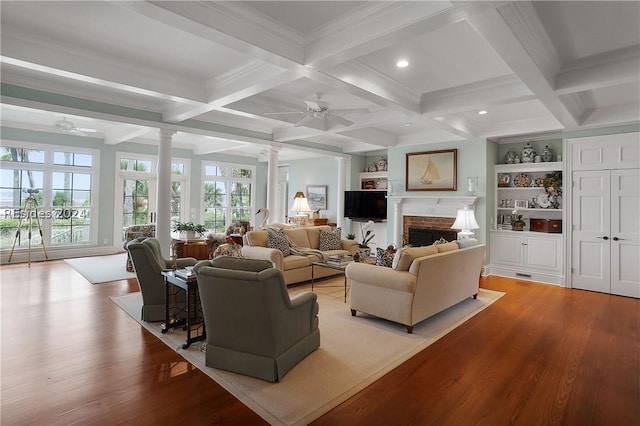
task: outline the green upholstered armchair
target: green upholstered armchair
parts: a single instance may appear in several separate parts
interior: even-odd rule
[[[290,298],[281,271],[273,267],[270,261],[221,256],[211,260],[200,261],[193,269],[196,273],[207,333],[206,366],[235,372],[273,382],[277,382],[300,361],[320,346],[320,337],[317,314],[319,309],[316,293],[306,292]]]
[[[134,239],[127,244],[127,249],[132,261],[143,299],[142,316],[142,321],[164,321],[166,317],[165,312],[165,294],[164,279],[160,272],[172,269],[172,260],[163,258],[161,251],[159,241],[155,238],[147,238],[141,241]],[[195,265],[198,261],[194,258],[182,258],[176,260],[177,269]]]

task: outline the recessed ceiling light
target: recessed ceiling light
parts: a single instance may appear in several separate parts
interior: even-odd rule
[[[396,66],[399,68],[404,68],[408,66],[409,64],[410,63],[406,60],[402,59],[397,61]]]
[[[484,115],[488,113],[488,111],[486,110],[481,110],[477,113],[480,115]]]
[[[403,126],[408,127],[412,125],[412,124],[411,122],[407,122],[403,124],[405,125]]]

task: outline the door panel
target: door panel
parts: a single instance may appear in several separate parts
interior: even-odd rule
[[[617,170],[611,171],[611,195],[612,199],[611,206],[611,262],[612,266],[611,287],[611,292],[615,294],[640,298],[640,170]]]
[[[572,287],[576,288],[609,293],[610,289],[610,211],[610,172],[605,170],[599,171],[578,171],[573,173],[573,215],[572,222],[573,228],[572,251]]]

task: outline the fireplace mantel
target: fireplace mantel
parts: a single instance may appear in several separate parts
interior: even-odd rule
[[[470,196],[458,196],[405,194],[407,195],[396,195],[387,197],[388,201],[394,203],[394,243],[396,247],[400,247],[402,242],[402,216],[420,216],[447,217],[456,218],[458,209],[467,208],[473,209],[478,197]]]

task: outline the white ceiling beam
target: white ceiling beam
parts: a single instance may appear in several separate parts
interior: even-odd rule
[[[248,10],[245,6],[231,2],[199,2],[191,1],[180,2],[112,1],[113,4],[123,7],[147,17],[163,23],[177,30],[183,31],[225,46],[232,49],[285,68],[294,68],[304,63],[304,47],[301,40],[289,34],[278,31],[278,25],[262,25],[251,16],[242,12]]]
[[[562,71],[557,75],[555,80],[556,94],[561,95],[580,92],[629,83],[638,83],[640,79],[640,46],[636,46],[596,55],[565,65]]]
[[[281,85],[295,80],[300,77],[300,73],[293,71],[285,71],[272,76],[246,76],[245,78],[239,79],[228,85],[223,84],[210,88],[211,97],[208,103],[195,106],[190,105],[178,104],[166,110],[163,114],[163,120],[170,122],[180,122],[219,108]],[[223,111],[233,113],[234,110],[227,108]]]
[[[527,2],[512,2],[493,10],[468,17],[469,22],[475,29],[496,51],[505,62],[562,125],[568,128],[572,128],[578,125],[578,116],[566,106],[555,92],[553,85],[554,80],[561,66],[561,62],[547,35],[541,22],[533,7]]]
[[[541,118],[537,117],[536,118],[505,122],[500,122],[482,126],[478,132],[478,137],[489,138],[500,136],[505,136],[522,134],[564,130],[563,127],[554,117]]]
[[[109,131],[105,133],[104,142],[107,145],[114,145],[132,140],[136,138],[140,138],[152,131],[153,130],[147,127],[135,128],[125,128],[119,127]]]
[[[583,114],[581,125],[584,127],[593,127],[617,125],[632,124],[638,124],[640,117],[640,108],[638,104],[630,104],[628,105],[619,105],[589,109]]]
[[[402,42],[409,39],[441,28],[464,19],[470,14],[494,7],[503,2],[461,2],[454,5],[447,1],[440,2],[414,1],[400,1],[396,2],[373,2],[367,7],[347,16],[325,28],[323,33],[315,34],[315,40],[310,41],[307,46],[306,65],[319,70],[326,69],[362,56]]]
[[[536,99],[529,89],[514,75],[510,75],[464,85],[422,94],[422,111],[425,116],[436,116],[485,108],[489,106],[526,101]]]
[[[77,47],[71,48],[30,34],[18,37],[3,33],[2,48],[2,62],[18,67],[90,84],[97,86],[169,101],[195,103],[206,101],[204,83],[154,73],[131,66],[125,63],[115,63],[109,58],[91,51],[81,50]]]

